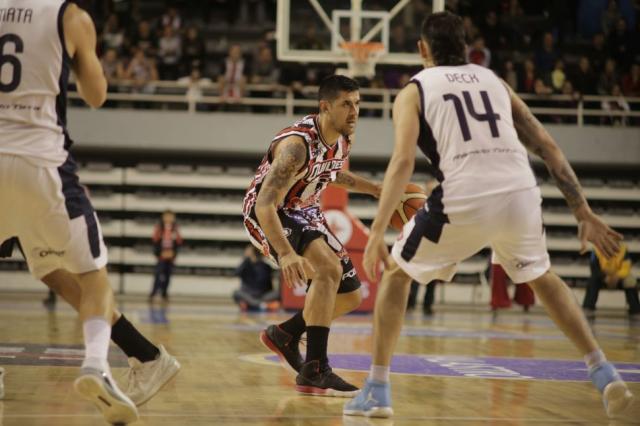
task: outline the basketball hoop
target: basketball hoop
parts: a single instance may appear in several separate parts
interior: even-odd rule
[[[351,77],[364,77],[371,78],[375,76],[375,67],[377,60],[385,51],[385,47],[383,43],[375,42],[344,42],[339,45],[349,55],[348,62],[348,72]]]

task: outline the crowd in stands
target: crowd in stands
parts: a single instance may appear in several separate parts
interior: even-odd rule
[[[297,90],[306,85],[314,85],[325,75],[333,72],[336,64],[305,64],[276,61],[274,36],[276,0],[236,0],[152,2],[110,0],[92,10],[97,17],[101,59],[110,83],[114,86],[120,80],[130,80],[137,91],[151,90],[148,83],[157,80],[174,80],[189,86],[216,83],[224,102],[233,103],[244,95],[246,83],[283,84]],[[608,111],[631,110],[624,97],[640,97],[640,44],[638,40],[640,2],[629,0],[490,0],[479,2],[468,0],[447,0],[446,8],[462,16],[466,30],[469,61],[493,69],[519,93],[571,95],[573,100],[585,95],[607,95],[615,98],[602,103],[601,108]],[[389,48],[390,52],[415,52],[421,18],[432,9],[427,0],[413,0],[404,12],[392,20]],[[292,42],[296,48],[325,49],[329,42],[329,33],[312,22],[300,20],[292,24]],[[361,81],[366,87],[400,88],[419,67],[386,66],[378,66],[375,78]],[[365,8],[388,10],[397,2],[391,0],[365,1]],[[144,3],[159,4],[156,8],[144,7]]]

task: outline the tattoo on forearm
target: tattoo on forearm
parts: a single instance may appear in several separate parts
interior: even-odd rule
[[[274,160],[270,170],[260,190],[260,194],[263,201],[270,204],[279,202],[279,195],[284,190],[288,189],[292,179],[303,165],[306,158],[306,150],[304,145],[295,143],[283,146]]]
[[[553,153],[559,151],[542,125],[523,102],[518,99],[517,104],[514,105],[514,122],[519,138],[529,151],[540,157],[545,163],[550,174],[554,179],[558,188],[563,194],[570,208],[574,210],[586,202],[578,179],[570,165],[564,157]]]
[[[350,188],[354,188],[356,185],[356,180],[350,175],[343,172],[339,172],[337,175],[335,182],[337,184],[345,186]]]

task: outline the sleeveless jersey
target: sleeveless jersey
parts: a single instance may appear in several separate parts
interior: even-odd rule
[[[430,161],[434,173],[440,184],[433,192],[428,201],[429,210],[435,213],[458,213],[473,208],[474,201],[479,201],[486,196],[531,188],[537,184],[530,166],[526,149],[519,141],[513,122],[509,91],[491,70],[472,64],[459,66],[440,66],[424,69],[410,80],[419,87],[421,101],[419,147]]]
[[[275,144],[286,137],[294,135],[299,136],[303,139],[307,148],[307,163],[298,171],[294,182],[278,209],[286,209],[314,211],[321,215],[319,209],[320,195],[329,183],[335,180],[349,154],[351,141],[342,135],[335,144],[330,146],[324,141],[320,133],[317,115],[309,115],[279,132],[273,140],[244,198],[243,211],[245,218],[253,214],[253,208],[264,179],[271,167],[273,150]]]
[[[66,90],[70,60],[65,48],[62,20],[67,4],[60,0],[0,0],[0,135],[0,154],[18,155],[39,166],[50,167],[60,166],[67,158],[67,149],[70,142],[66,136]]]

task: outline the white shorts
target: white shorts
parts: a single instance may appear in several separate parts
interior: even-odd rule
[[[427,283],[435,279],[446,281],[450,281],[456,273],[458,263],[472,256],[488,245],[493,251],[493,262],[501,265],[514,283],[523,283],[536,279],[550,269],[550,262],[547,250],[541,210],[541,198],[539,188],[534,188],[488,197],[482,205],[459,215],[448,217],[431,213],[425,209],[421,209],[404,227],[392,250],[392,257],[406,273],[418,282]]]
[[[100,269],[107,264],[107,252],[97,217],[83,187],[79,184],[76,172],[77,167],[70,156],[62,166],[48,168],[34,165],[22,157],[2,154],[0,160],[0,243],[12,237],[18,237],[31,272],[36,278],[40,279],[57,269],[64,269],[72,273],[84,273]]]

